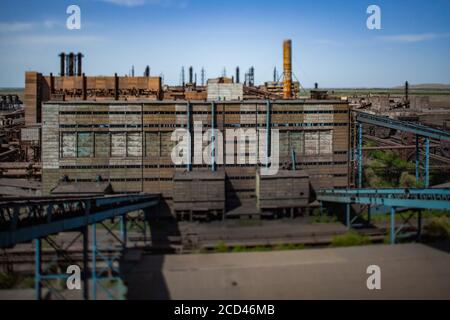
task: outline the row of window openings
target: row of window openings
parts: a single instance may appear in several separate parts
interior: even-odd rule
[[[131,111],[60,111],[59,114],[62,115],[141,115],[142,113],[138,111],[135,112]],[[349,112],[346,110],[319,110],[315,111],[307,110],[297,110],[277,111],[271,110],[269,114],[346,114]],[[252,114],[265,115],[268,113],[265,111],[243,111],[216,111],[215,114],[220,115],[225,114]],[[144,111],[143,114],[152,114],[157,115],[161,114],[178,115],[185,115],[189,114],[185,111]],[[211,111],[193,111],[190,113],[194,115],[199,114],[206,115],[211,114]]]
[[[186,128],[187,124],[159,124],[143,124],[145,125],[137,124],[61,124],[59,129],[76,128],[143,128]],[[322,127],[329,126],[336,127],[347,126],[347,123],[271,123],[269,127]],[[245,127],[251,128],[252,127],[266,127],[266,123],[256,123],[245,124],[238,123],[234,124],[223,124],[223,127],[232,127],[236,128]],[[211,127],[210,122],[201,123],[203,127]]]
[[[84,166],[61,166],[60,168],[63,170],[68,170],[91,169],[141,169],[143,166],[135,165],[130,165],[118,166],[110,165],[112,166],[90,165]],[[330,166],[347,165],[347,162],[296,162],[296,166]],[[144,165],[143,168],[148,169],[175,168],[185,168],[187,165],[177,165]],[[223,167],[232,168],[239,168],[237,167],[246,168],[252,168],[256,166],[253,164],[217,164],[216,167],[219,168]],[[208,165],[193,165],[193,168],[208,168]]]
[[[173,178],[167,178],[157,177],[151,178],[152,177],[148,178],[113,178],[105,179],[105,181],[114,182],[135,182],[144,181],[148,182],[157,181],[173,181]],[[87,179],[83,178],[77,179],[79,178],[75,179],[68,179],[69,182],[93,182],[98,181],[95,179]],[[255,180],[255,177],[245,177],[239,176],[241,177],[228,177],[228,179],[233,180]],[[334,174],[333,177],[347,177],[347,174]],[[245,189],[245,191],[253,191],[253,189]]]

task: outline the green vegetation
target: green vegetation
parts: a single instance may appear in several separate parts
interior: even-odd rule
[[[223,242],[219,242],[215,248],[214,248],[213,252],[218,253],[222,253],[231,252],[235,253],[252,252],[259,252],[276,251],[299,250],[305,249],[307,247],[303,244],[294,244],[290,243],[284,244],[279,244],[271,246],[266,246],[260,245],[252,247],[247,247],[239,245],[235,246],[228,246]]]
[[[314,209],[312,215],[312,223],[315,224],[320,224],[333,223],[337,222],[337,217],[329,214],[327,209],[325,208],[323,208],[321,213],[320,209]]]
[[[368,236],[362,235],[354,231],[348,231],[348,232],[342,235],[338,235],[333,237],[330,246],[333,247],[340,247],[357,246],[370,244],[371,242],[370,238]]]
[[[422,183],[417,183],[415,176],[415,164],[414,162],[402,160],[399,155],[391,151],[383,151],[377,150],[368,152],[368,160],[364,170],[366,183],[371,187],[378,188],[391,188],[395,187],[416,188],[423,187]],[[431,175],[429,179],[433,179]]]
[[[24,289],[33,288],[34,286],[34,278],[21,275],[14,273],[8,273],[0,272],[0,289],[4,290],[5,289],[10,289],[14,288],[19,289]]]
[[[431,241],[435,241],[450,240],[450,222],[449,218],[445,216],[435,217],[430,220],[424,227],[424,236],[427,240]]]

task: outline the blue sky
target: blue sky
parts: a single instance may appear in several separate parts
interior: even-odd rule
[[[293,71],[304,87],[311,87],[315,81],[322,87],[379,87],[399,85],[407,80],[411,83],[450,83],[450,0],[370,0],[278,0],[229,0],[225,1],[205,0],[38,0],[2,0],[0,4],[0,87],[20,87],[24,85],[24,72],[28,70],[57,74],[59,69],[57,56],[59,52],[80,51],[85,54],[84,71],[89,75],[127,74],[134,64],[137,74],[142,74],[146,65],[150,65],[153,76],[163,73],[166,84],[179,84],[181,66],[193,66],[198,75],[203,65],[209,78],[219,76],[225,68],[230,76],[238,64],[243,71],[255,65],[257,84],[271,79],[274,66],[282,70],[282,41],[289,37],[293,42]],[[366,28],[367,8],[371,3],[381,7],[382,30],[370,30]],[[81,30],[67,30],[65,26],[67,17],[66,8],[73,3],[81,7]]]

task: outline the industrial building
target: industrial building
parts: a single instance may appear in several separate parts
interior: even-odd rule
[[[186,195],[175,191],[184,180],[175,178],[177,174],[189,171],[197,183],[190,187],[195,190],[208,180],[222,177],[216,182],[220,195],[219,214],[229,212],[245,213],[258,212],[262,209],[257,203],[268,203],[262,199],[265,178],[257,185],[259,163],[224,162],[226,155],[217,155],[213,166],[193,162],[194,151],[190,152],[192,166],[173,164],[171,153],[176,143],[171,137],[174,130],[183,128],[193,133],[195,124],[202,123],[204,134],[209,128],[224,132],[228,129],[251,129],[259,133],[246,147],[245,156],[253,156],[262,145],[261,131],[278,130],[280,140],[274,142],[279,149],[280,172],[274,177],[284,181],[293,177],[308,177],[302,193],[310,195],[309,180],[313,188],[347,188],[350,184],[349,172],[350,118],[348,101],[330,97],[314,90],[309,97],[298,98],[298,83],[292,81],[291,43],[288,39],[283,46],[283,80],[270,87],[239,83],[239,69],[235,78],[208,79],[206,86],[196,86],[192,69],[189,69],[189,82],[180,87],[163,88],[161,77],[151,77],[148,73],[141,77],[126,76],[88,77],[82,73],[82,54],[61,54],[60,76],[46,76],[36,72],[26,72],[25,105],[25,116],[27,128],[42,123],[42,194],[51,194],[60,182],[85,182],[108,181],[115,193],[160,193],[173,212],[194,211],[193,205],[180,206],[180,202],[186,203]],[[315,200],[312,196],[300,204],[272,201],[267,208],[274,209],[281,208],[291,210],[308,207]],[[210,199],[201,205],[199,201],[192,198],[197,210],[217,212],[213,203],[216,199]],[[292,188],[285,188],[285,200],[297,198]],[[205,147],[213,140],[199,143]],[[226,137],[215,144],[228,142]],[[214,171],[210,175],[204,171]],[[299,176],[294,171],[303,172]],[[238,141],[232,138],[236,146]]]

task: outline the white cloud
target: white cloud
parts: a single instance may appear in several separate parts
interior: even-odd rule
[[[82,45],[96,43],[105,39],[97,36],[85,36],[79,35],[73,36],[57,35],[53,36],[49,35],[31,35],[27,36],[20,36],[12,37],[7,39],[3,39],[3,44],[16,45],[24,45],[26,46],[31,45],[35,46],[44,45],[58,45],[62,46],[69,45]]]
[[[450,33],[444,33],[440,34],[436,33],[425,33],[421,34],[401,34],[397,35],[381,36],[379,38],[380,40],[388,42],[401,43],[413,43],[433,40],[438,38],[449,37]]]
[[[328,46],[338,46],[343,44],[344,43],[333,40],[327,39],[316,39],[315,42],[316,44]]]
[[[146,0],[99,0],[101,1],[110,3],[123,6],[132,7],[144,5],[146,2]]]
[[[27,31],[31,30],[35,27],[35,23],[29,22],[1,22],[0,25],[0,32],[4,33],[19,32]]]
[[[149,5],[158,5],[164,7],[170,7],[181,8],[181,9],[186,7],[188,3],[188,0],[98,0],[100,1],[110,3],[116,5],[130,7],[135,7],[144,5],[148,4]]]
[[[0,22],[0,33],[16,33],[32,31],[38,30],[40,28],[53,29],[57,27],[64,27],[64,23],[53,20],[47,19],[49,20],[40,21],[40,22],[35,21],[23,22]]]

